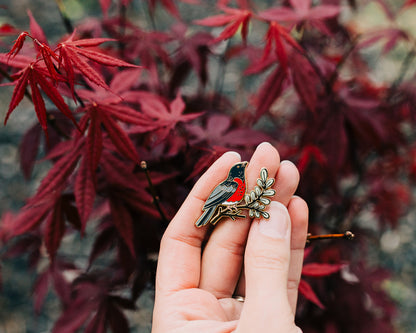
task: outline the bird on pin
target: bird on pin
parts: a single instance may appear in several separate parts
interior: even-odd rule
[[[215,212],[219,206],[230,206],[237,205],[244,197],[246,190],[245,172],[248,162],[239,162],[232,166],[228,174],[228,178],[216,186],[207,199],[203,207],[203,213],[195,224],[198,227],[202,227],[209,223]]]

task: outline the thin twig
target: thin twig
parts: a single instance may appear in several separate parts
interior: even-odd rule
[[[310,241],[329,239],[344,239],[351,240],[355,238],[355,235],[350,231],[346,231],[345,233],[339,234],[332,234],[318,235],[314,235],[308,234],[307,239],[307,243],[312,242]]]
[[[401,65],[399,72],[399,74],[390,87],[387,99],[388,100],[392,97],[403,80],[406,74],[416,55],[416,51],[413,47],[406,55],[406,56]]]
[[[62,20],[67,31],[71,35],[74,30],[73,25],[68,15],[65,7],[62,0],[55,0],[56,3],[61,16]]]
[[[151,194],[153,198],[153,202],[155,205],[161,217],[162,221],[165,225],[167,225],[169,221],[168,220],[160,205],[160,199],[152,182],[146,161],[142,161],[140,164],[140,167],[144,172],[146,176],[149,186],[150,194]]]
[[[124,58],[124,54],[125,46],[124,42],[122,40],[125,34],[126,28],[126,5],[125,5],[122,3],[120,3],[119,17],[120,23],[120,28],[118,42],[119,53],[121,58]]]
[[[319,78],[321,82],[321,83],[324,87],[327,94],[330,95],[332,92],[332,88],[329,84],[329,82],[323,74],[315,60],[312,56],[309,51],[303,44],[300,40],[299,45],[302,49],[303,50],[299,50],[296,48],[293,50],[297,52],[307,60],[316,74]]]
[[[342,66],[343,66],[350,55],[355,48],[357,44],[357,40],[360,36],[356,36],[351,42],[345,53],[343,54],[341,59],[340,60],[337,64],[328,81],[329,86],[332,88],[335,82],[338,77],[339,72]]]

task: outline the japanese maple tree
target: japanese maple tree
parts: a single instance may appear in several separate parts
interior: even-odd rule
[[[415,122],[415,87],[407,74],[416,53],[414,36],[396,23],[397,18],[415,5],[416,1],[403,1],[399,6],[391,7],[383,0],[365,1],[375,3],[386,15],[387,26],[360,32],[355,22],[346,20],[342,14],[357,11],[361,1],[320,0],[254,1],[247,0],[187,1],[161,0],[142,1],[140,12],[132,0],[100,0],[101,17],[74,23],[61,2],[56,1],[68,33],[53,44],[33,14],[28,10],[29,30],[24,31],[7,23],[0,27],[3,51],[0,55],[0,73],[4,86],[13,86],[4,125],[18,112],[24,98],[33,104],[33,125],[28,128],[20,143],[20,166],[25,178],[30,180],[38,161],[50,161],[50,167],[34,193],[18,211],[3,213],[0,226],[0,254],[4,260],[24,254],[28,255],[28,270],[36,277],[33,286],[33,304],[36,313],[41,314],[50,289],[62,305],[51,324],[53,332],[128,332],[132,326],[126,313],[135,310],[137,299],[145,288],[151,288],[159,242],[164,230],[196,180],[220,155],[229,150],[237,150],[244,158],[249,156],[257,144],[266,140],[277,146],[283,158],[295,161],[301,173],[299,193],[310,205],[310,233],[337,233],[350,230],[359,235],[357,241],[335,240],[311,244],[307,249],[301,282],[297,321],[304,332],[394,332],[395,305],[380,286],[389,275],[386,269],[367,265],[368,240],[375,241],[382,230],[397,227],[411,200],[411,187],[416,171],[415,137],[405,130]],[[387,57],[397,46],[408,50],[393,81],[374,81],[375,65],[365,57],[367,49],[381,44],[380,57]],[[84,266],[68,254],[68,241],[78,234],[89,245]],[[372,228],[367,228],[362,219],[363,213],[372,214]]]

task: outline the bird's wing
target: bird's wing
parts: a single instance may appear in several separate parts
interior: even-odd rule
[[[212,192],[208,198],[203,208],[204,210],[218,205],[223,203],[225,201],[231,197],[236,190],[238,186],[238,182],[225,180],[216,187]]]

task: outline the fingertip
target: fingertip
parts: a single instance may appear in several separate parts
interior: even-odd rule
[[[308,224],[308,219],[309,211],[308,206],[305,200],[298,196],[293,196],[289,202],[288,207],[289,214],[291,218],[292,228],[292,235],[291,237],[292,249],[303,249],[305,245],[306,241]]]
[[[271,158],[276,157],[280,162],[280,156],[277,150],[271,143],[267,142],[261,142],[257,147],[253,155],[253,156],[260,152],[262,152],[273,155],[269,156]]]
[[[264,218],[259,221],[259,231],[262,235],[276,239],[284,239],[288,238],[289,233],[290,229],[290,217],[287,208],[281,203],[277,201],[271,201],[268,212],[270,216],[269,220]]]
[[[293,209],[297,211],[301,211],[304,214],[308,215],[309,211],[308,205],[304,199],[297,195],[293,195],[289,202],[288,207],[288,209]]]
[[[289,170],[286,172],[290,172],[293,178],[296,179],[296,183],[298,183],[300,179],[300,174],[298,169],[294,163],[292,161],[288,160],[284,160],[280,162],[280,168],[283,168]]]
[[[229,156],[234,158],[236,157],[241,160],[241,156],[238,152],[234,151],[227,151],[229,152],[225,152],[221,157],[223,156],[227,157]]]
[[[271,146],[273,147],[270,142],[265,141],[261,143],[257,146],[257,149],[261,149],[262,147]]]

